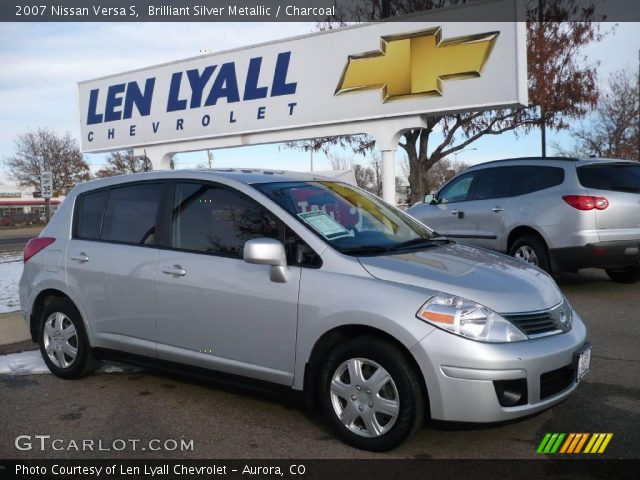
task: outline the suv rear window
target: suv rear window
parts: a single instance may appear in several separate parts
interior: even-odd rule
[[[640,193],[640,164],[618,163],[608,163],[606,164],[592,164],[579,167],[577,169],[578,178],[582,186],[593,189],[636,193]]]

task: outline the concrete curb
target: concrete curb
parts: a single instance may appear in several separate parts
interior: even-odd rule
[[[0,314],[0,345],[6,345],[13,344],[30,340],[30,333],[24,321],[20,312],[12,312],[8,313],[4,313]]]

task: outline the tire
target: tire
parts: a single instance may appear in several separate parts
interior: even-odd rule
[[[631,284],[636,283],[640,281],[640,267],[636,266],[632,266],[621,270],[615,270],[607,269],[606,272],[612,281],[619,283]]]
[[[515,240],[509,249],[509,255],[535,265],[549,273],[552,273],[550,265],[549,257],[546,245],[543,240],[533,235],[523,235]]]
[[[71,301],[64,299],[56,298],[45,305],[40,322],[39,336],[40,352],[50,371],[55,375],[64,379],[75,379],[80,378],[94,371],[96,362],[91,349],[81,316]]]
[[[422,426],[425,416],[427,401],[421,379],[406,354],[389,342],[370,336],[363,336],[334,347],[328,354],[319,375],[319,403],[325,417],[340,439],[352,446],[360,449],[378,452],[392,450],[412,435]],[[360,380],[352,381],[350,371],[360,372]],[[339,414],[347,416],[349,420],[343,421]]]

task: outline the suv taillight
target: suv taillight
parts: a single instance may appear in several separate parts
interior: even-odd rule
[[[609,205],[608,199],[605,197],[596,196],[574,195],[566,195],[562,197],[565,202],[574,208],[585,211],[596,209],[598,210],[602,210],[606,209]]]
[[[30,240],[29,241],[26,246],[23,254],[24,262],[26,262],[32,257],[55,241],[55,238],[51,237],[37,237]]]

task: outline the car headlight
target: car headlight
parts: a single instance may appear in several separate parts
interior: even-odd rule
[[[438,294],[427,301],[416,314],[416,317],[448,332],[478,341],[497,343],[514,342],[528,340],[527,336],[514,325],[489,308],[469,300],[460,297],[444,294]]]

